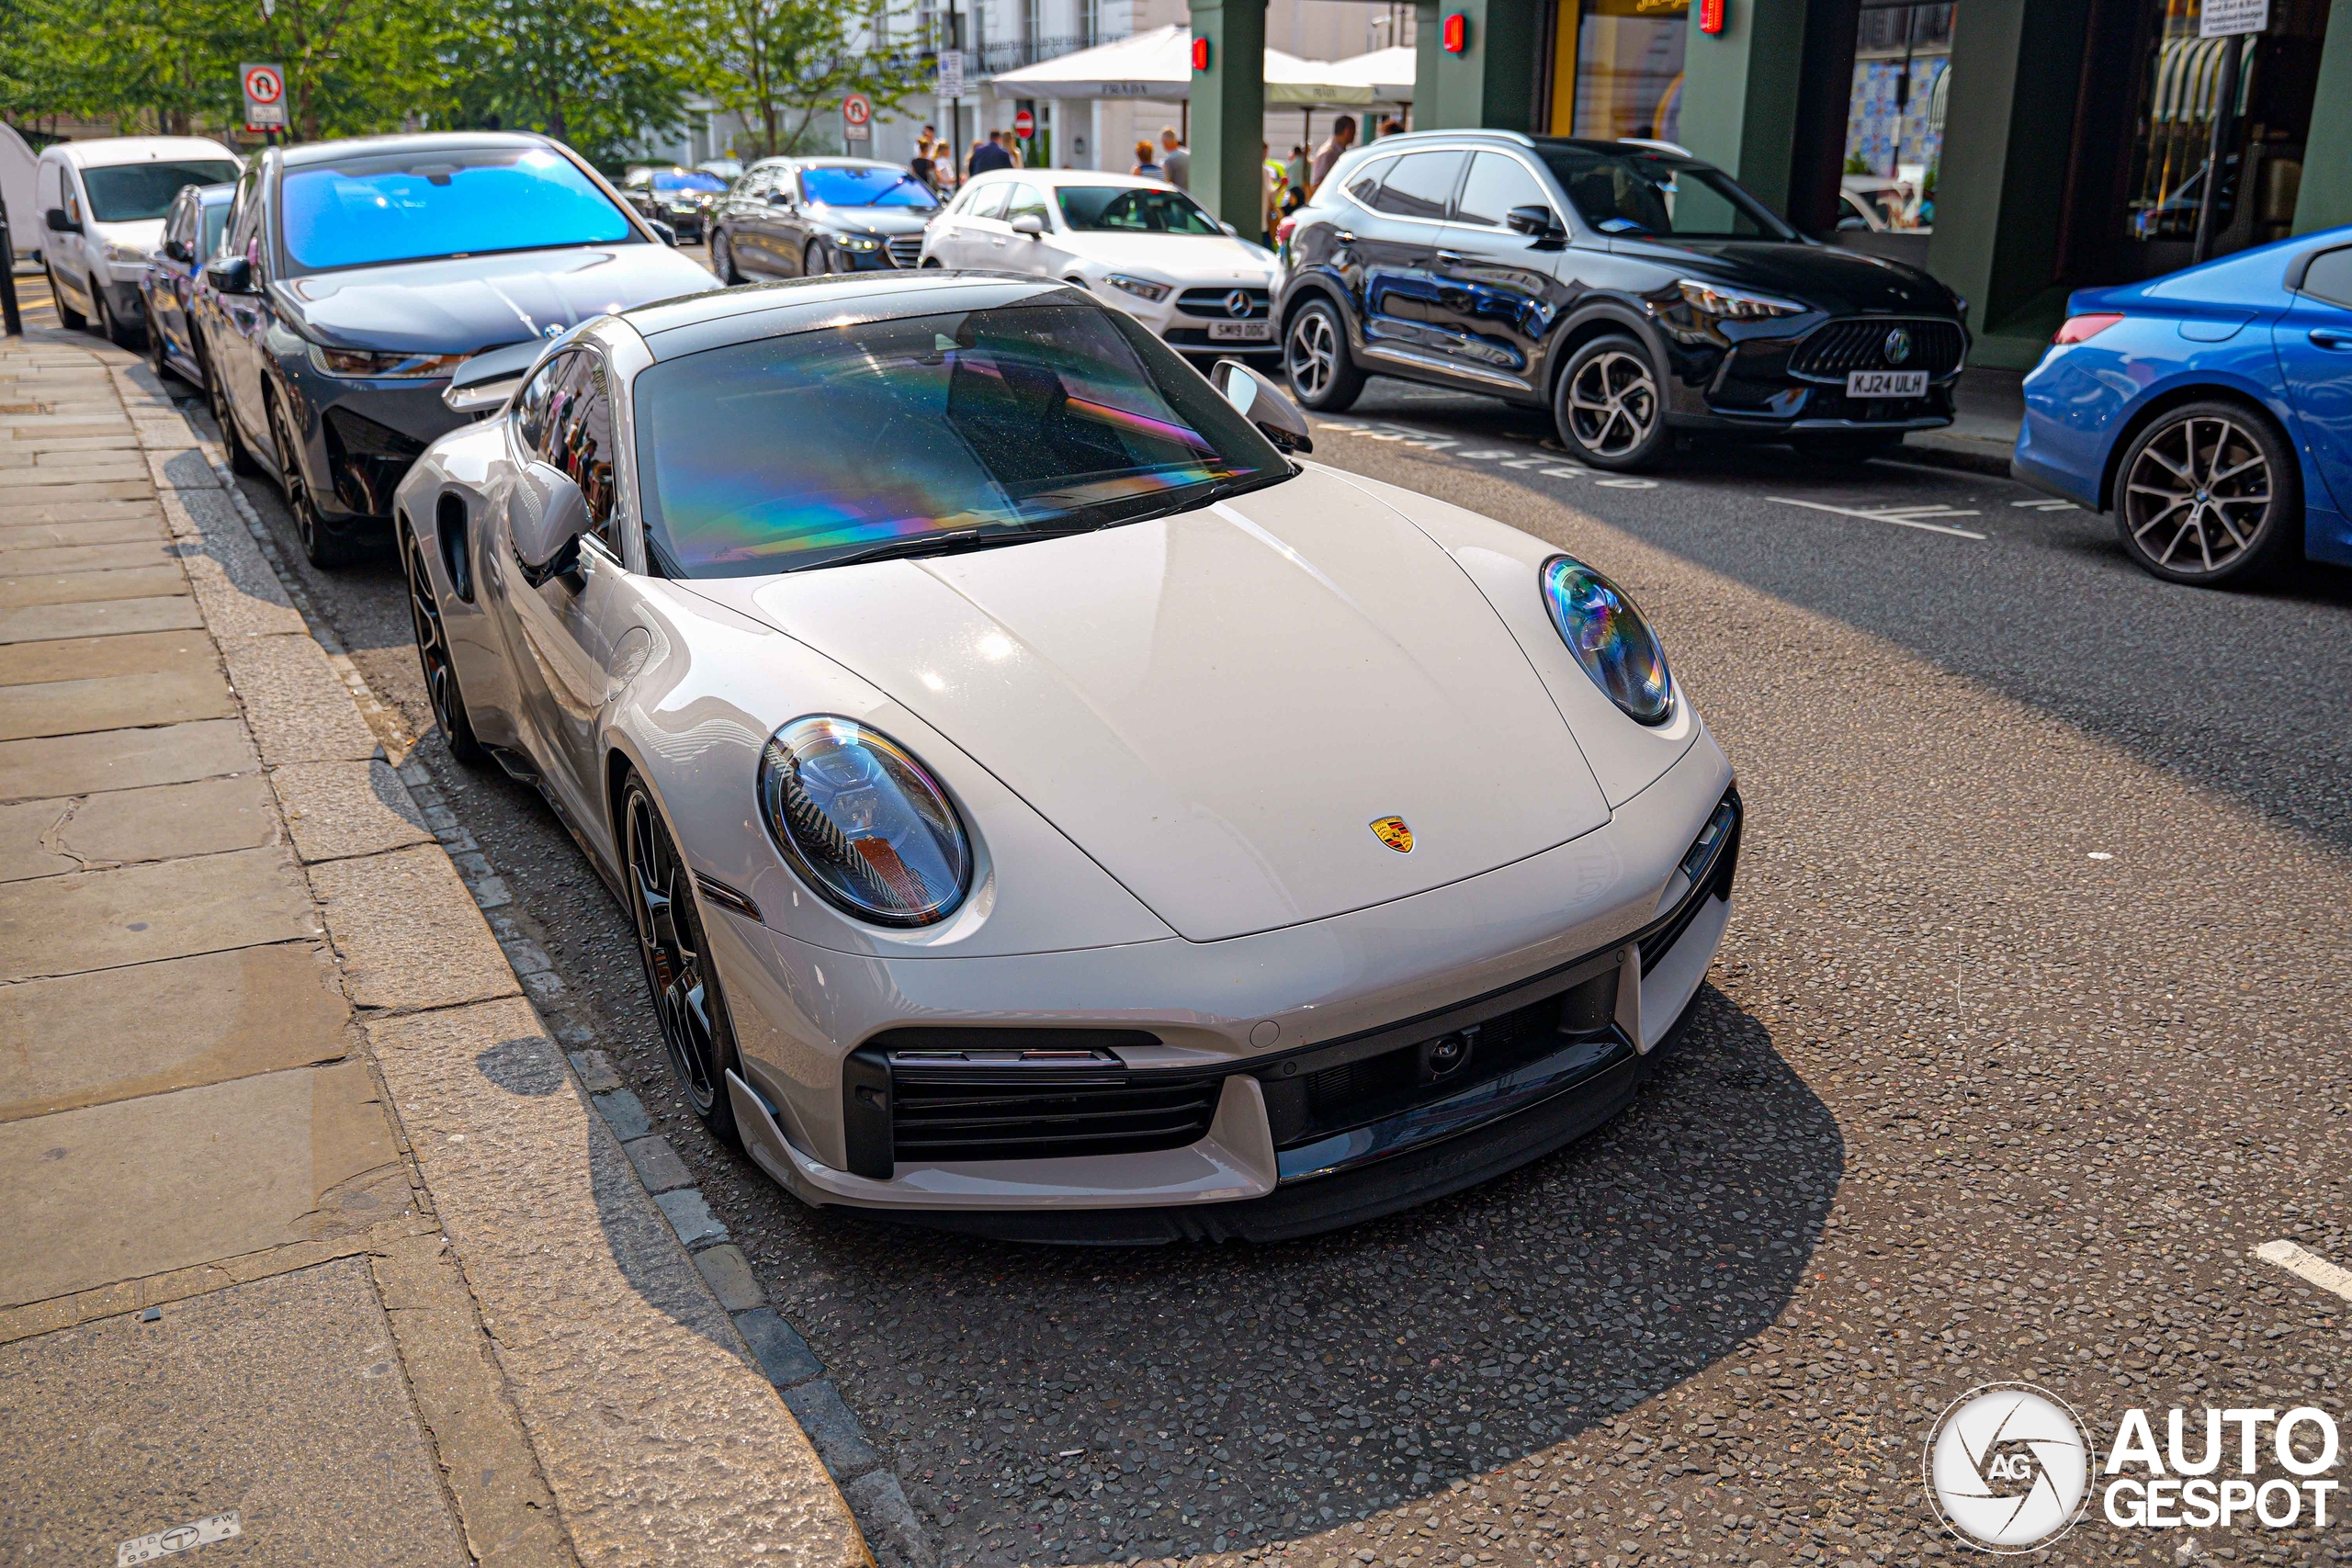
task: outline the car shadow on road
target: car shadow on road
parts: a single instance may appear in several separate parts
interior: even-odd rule
[[[804,1212],[775,1189],[739,1195],[756,1210],[754,1252],[783,1312],[800,1325],[957,1560],[1073,1561],[1259,1547],[1356,1520],[1546,1449],[1690,1378],[1775,1321],[1799,1283],[1844,1170],[1845,1145],[1831,1113],[1777,1051],[1764,1025],[1708,987],[1685,1040],[1622,1116],[1581,1144],[1474,1191],[1307,1243],[1122,1250],[1023,1247],[878,1224],[843,1212]],[[1662,1472],[1715,1468],[1719,1456],[1700,1440],[1654,1457]],[[1726,1461],[1741,1428],[1721,1427]]]

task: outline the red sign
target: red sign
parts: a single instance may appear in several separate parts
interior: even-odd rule
[[[1205,37],[1195,37],[1192,42],[1192,69],[1196,72],[1205,72],[1210,69],[1211,54],[1210,40]]]
[[[1017,110],[1013,118],[1012,126],[1016,137],[1023,140],[1033,139],[1035,131],[1035,118],[1031,111],[1025,108]]]
[[[1700,0],[1699,12],[1699,28],[1703,34],[1715,35],[1722,33],[1725,25],[1725,0]]]
[[[1442,20],[1442,44],[1445,52],[1457,55],[1465,53],[1467,46],[1467,17],[1458,12],[1446,16]]]

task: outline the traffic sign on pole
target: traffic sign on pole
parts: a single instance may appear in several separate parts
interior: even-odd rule
[[[1017,138],[1024,141],[1032,139],[1035,133],[1035,118],[1031,110],[1023,108],[1017,111],[1013,117],[1012,127]]]
[[[277,64],[248,63],[240,66],[240,77],[245,109],[245,130],[259,133],[287,128],[284,69]]]
[[[843,99],[842,108],[844,141],[871,141],[872,104],[865,96],[853,93]]]
[[[960,99],[965,91],[966,62],[964,52],[958,49],[940,51],[937,59],[938,79],[937,96],[947,100]]]

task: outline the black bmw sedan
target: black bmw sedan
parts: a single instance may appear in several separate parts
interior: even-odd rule
[[[938,200],[928,187],[899,166],[870,160],[828,157],[764,159],[750,167],[711,212],[709,240],[712,268],[729,285],[754,278],[798,276],[917,266],[925,226],[938,213]]]
[[[233,465],[277,477],[311,562],[333,567],[390,537],[391,494],[412,461],[432,440],[468,420],[443,399],[459,362],[486,349],[557,336],[593,316],[712,288],[710,274],[670,247],[596,173],[562,144],[537,135],[482,132],[387,137],[269,149],[251,160],[238,183],[220,248],[208,263],[195,311],[213,410]]]
[[[1488,130],[1426,132],[1383,139],[1341,163],[1295,220],[1279,312],[1286,372],[1296,396],[1311,409],[1343,411],[1375,373],[1550,407],[1566,448],[1594,467],[1630,470],[1653,464],[1691,435],[1789,441],[1826,456],[1857,459],[1894,447],[1906,432],[1949,425],[1968,339],[1962,299],[1920,269],[1806,240],[1717,168],[1658,145],[1546,138]]]

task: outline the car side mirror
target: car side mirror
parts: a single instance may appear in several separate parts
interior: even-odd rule
[[[82,232],[82,226],[71,220],[63,209],[52,208],[45,212],[45,225],[50,231],[62,233],[70,232]]]
[[[1220,221],[1218,227],[1228,237],[1238,237],[1238,230],[1232,222]]]
[[[1506,225],[1511,231],[1539,239],[1552,238],[1564,232],[1550,207],[1540,204],[1528,204],[1510,209],[1505,218]]]
[[[1283,452],[1313,452],[1306,416],[1283,390],[1268,378],[1235,359],[1220,359],[1213,368],[1212,382],[1227,401]]]
[[[779,189],[770,192],[767,198],[770,205],[787,208],[793,205],[793,198],[789,192]]]
[[[668,224],[657,219],[648,219],[649,225],[665,246],[675,248],[679,243],[679,239],[675,230]]]
[[[162,247],[162,253],[167,258],[175,261],[185,262],[189,259],[184,243],[177,239],[165,240]]]
[[[252,292],[251,263],[244,256],[221,256],[209,263],[205,269],[207,279],[217,291],[230,295],[244,295]]]
[[[1014,233],[1024,235],[1032,239],[1041,238],[1046,231],[1045,220],[1033,213],[1021,215],[1012,220],[1011,227]]]
[[[522,471],[508,501],[509,531],[513,550],[527,584],[535,589],[552,578],[576,570],[579,558],[578,540],[590,525],[584,496],[572,479],[545,461],[533,461]]]

